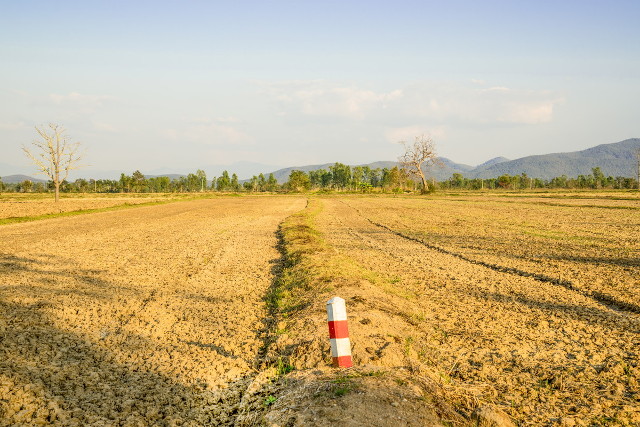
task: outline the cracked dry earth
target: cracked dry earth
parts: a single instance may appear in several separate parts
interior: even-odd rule
[[[0,231],[0,425],[60,424],[65,425],[233,425],[242,393],[259,362],[268,315],[263,298],[274,280],[271,272],[280,256],[277,250],[276,229],[285,217],[305,207],[304,197],[245,197],[192,201],[3,226]]]
[[[339,253],[368,270],[368,280],[358,285],[343,287],[340,294],[348,300],[354,360],[361,364],[367,363],[388,366],[403,364],[402,359],[413,359],[439,374],[444,381],[474,395],[477,401],[493,403],[522,425],[640,425],[640,315],[631,307],[627,310],[598,300],[588,293],[506,271],[498,271],[451,254],[456,248],[450,241],[448,254],[374,223],[384,221],[397,227],[402,217],[403,232],[420,231],[426,222],[454,220],[444,212],[440,217],[434,210],[442,209],[442,203],[425,200],[421,202],[356,197],[339,199],[323,198],[324,208],[316,220],[328,243]],[[445,235],[453,230],[441,224],[440,232]],[[581,222],[589,222],[589,212],[582,212]],[[527,248],[513,248],[520,257]],[[473,232],[468,230],[469,241],[473,242]],[[591,275],[596,276],[602,270],[596,269]],[[628,286],[638,286],[632,279]]]

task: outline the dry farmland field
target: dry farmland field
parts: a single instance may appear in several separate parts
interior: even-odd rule
[[[0,225],[0,425],[412,425],[640,425],[640,199],[637,192],[525,193],[490,192],[430,195],[276,195],[203,198]],[[336,294],[346,299],[355,368],[340,370],[331,368],[324,302]],[[1,218],[32,217],[57,211],[51,200],[21,200],[25,207],[6,197],[0,200]],[[127,204],[80,198],[67,211]]]
[[[187,198],[184,194],[103,194],[84,195],[80,194],[66,194],[61,198],[59,203],[51,203],[51,194],[35,194],[13,193],[0,196],[0,223],[20,222],[22,220],[29,220],[49,216],[90,211],[105,210],[122,207],[158,203]]]

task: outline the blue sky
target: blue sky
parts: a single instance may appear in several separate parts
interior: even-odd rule
[[[87,176],[93,171],[160,171],[188,172],[201,168],[214,175],[214,166],[244,161],[279,166],[291,166],[339,161],[353,164],[396,159],[401,151],[397,142],[425,133],[434,137],[440,154],[455,161],[475,165],[497,156],[513,157],[575,150],[640,136],[637,101],[640,96],[640,2],[632,1],[496,2],[362,1],[289,2],[35,1],[0,1],[0,175],[32,170],[19,147],[35,138],[34,126],[52,122],[63,124],[72,138],[84,144]]]

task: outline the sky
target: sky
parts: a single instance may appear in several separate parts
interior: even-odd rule
[[[84,153],[82,176],[100,172],[187,173],[203,167],[209,175],[217,173],[215,165],[233,165],[242,161],[280,167],[339,162],[357,164],[396,159],[403,152],[400,143],[425,134],[434,138],[439,156],[474,166],[501,155],[511,159],[537,154],[574,151],[640,136],[640,1],[628,1],[322,1],[18,1],[0,1],[0,175],[36,171],[20,148],[36,139],[35,127],[53,123],[64,126],[70,139],[81,143]]]

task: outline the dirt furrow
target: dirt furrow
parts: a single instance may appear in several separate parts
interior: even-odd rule
[[[408,355],[440,371],[444,380],[477,393],[478,399],[498,404],[515,419],[525,424],[550,424],[562,418],[576,422],[609,418],[627,422],[640,420],[637,404],[640,393],[637,349],[640,344],[640,322],[636,315],[609,309],[587,296],[550,283],[488,268],[427,246],[374,224],[349,206],[334,199],[325,199],[326,208],[317,221],[327,240],[342,254],[370,271],[367,281],[385,293],[387,297],[369,298],[370,292],[350,297],[357,316],[371,314],[354,325],[354,352],[362,362],[396,365]],[[406,322],[389,326],[376,325],[376,309],[390,314],[393,303]],[[359,303],[367,306],[366,311],[359,307]]]
[[[349,205],[346,201],[341,201],[355,210],[364,218],[372,224],[405,239],[419,243],[428,248],[449,255],[453,256],[469,263],[485,267],[497,271],[525,277],[530,277],[539,281],[554,284],[588,297],[613,309],[627,311],[635,313],[640,313],[640,305],[622,301],[613,296],[601,292],[585,290],[576,287],[574,283],[570,281],[548,276],[543,274],[527,271],[517,268],[504,266],[475,259],[468,257],[461,253],[450,250],[428,242],[423,239],[414,237],[396,230],[382,223],[377,222],[369,218],[358,209]]]
[[[275,234],[279,223],[290,214],[304,207],[304,198],[258,198],[202,200],[4,226],[0,230],[3,245],[0,256],[0,425],[43,422],[70,425],[136,424],[232,425],[239,412],[244,390],[251,384],[261,343],[260,332],[267,313],[263,298],[272,282],[271,266],[279,257]]]

